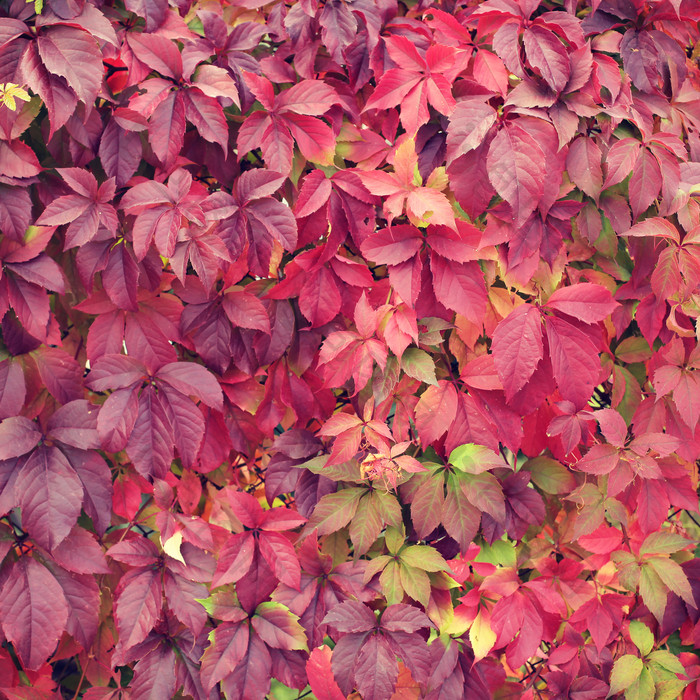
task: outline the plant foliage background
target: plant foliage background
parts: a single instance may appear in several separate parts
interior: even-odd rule
[[[697,459],[700,454],[700,295],[700,4],[695,0],[489,0],[483,1],[285,0],[3,0],[0,25],[0,696],[15,699],[296,698],[386,700],[484,698],[698,698],[700,566],[693,553],[698,534]]]

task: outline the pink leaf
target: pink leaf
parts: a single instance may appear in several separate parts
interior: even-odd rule
[[[14,416],[5,419],[0,425],[0,459],[4,460],[15,458],[27,453],[36,446],[41,438],[41,433],[37,428],[35,423],[27,418],[22,416]]]
[[[619,306],[618,302],[614,301],[609,291],[600,285],[588,283],[579,283],[558,289],[550,297],[545,306],[556,310],[578,319],[586,323],[595,323],[603,320]]]

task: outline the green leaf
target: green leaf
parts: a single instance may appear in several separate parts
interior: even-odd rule
[[[604,497],[598,487],[591,483],[586,483],[573,492],[567,499],[575,502],[579,505],[578,512],[574,525],[572,536],[573,541],[584,535],[589,534],[598,528],[604,522]]]
[[[655,617],[661,623],[663,619],[668,595],[668,591],[662,580],[651,566],[646,565],[641,567],[641,573],[639,585],[639,591],[643,601]]]
[[[629,630],[631,639],[640,652],[643,657],[647,656],[652,649],[654,644],[654,636],[650,629],[642,622],[638,620],[630,621]]]
[[[629,426],[635,411],[641,400],[642,393],[639,383],[633,374],[628,369],[615,364],[613,367],[613,389],[619,401],[616,405],[616,409],[622,416]]]
[[[402,515],[400,505],[394,493],[375,490],[371,493],[377,505],[380,516],[383,522],[389,525],[397,528],[402,526]]]
[[[350,538],[354,546],[356,555],[361,556],[367,552],[379,536],[383,527],[383,523],[379,511],[379,504],[375,496],[375,492],[368,492],[360,501],[354,516],[352,517],[349,530]]]
[[[645,540],[640,549],[640,554],[644,555],[651,554],[670,554],[681,550],[693,543],[689,540],[679,535],[668,532],[653,532]]]
[[[615,661],[610,678],[610,691],[608,697],[626,689],[639,678],[643,668],[643,663],[641,659],[632,655],[624,655]]]
[[[456,448],[451,452],[448,462],[461,471],[471,474],[479,474],[491,469],[498,468],[510,468],[501,455],[484,446],[471,443],[467,443]]]
[[[654,700],[656,691],[654,681],[652,676],[648,669],[642,668],[638,678],[626,689],[625,694],[626,700]]]
[[[572,472],[559,462],[551,458],[542,456],[527,461],[522,468],[530,472],[532,482],[543,491],[549,494],[556,495],[569,494],[576,486],[576,480]]]
[[[649,661],[659,665],[661,667],[675,674],[680,674],[685,675],[685,670],[677,656],[666,650],[661,649],[655,651],[649,655]]]
[[[491,545],[485,544],[481,545],[481,550],[477,556],[475,561],[491,563],[500,566],[511,568],[515,568],[517,563],[517,555],[514,542],[505,540],[496,540]]]
[[[676,700],[680,697],[685,687],[691,681],[685,681],[677,678],[661,680],[656,680],[656,683],[654,700]]]
[[[400,580],[403,590],[413,599],[420,603],[426,608],[429,602],[431,586],[428,574],[423,570],[413,567],[400,564],[398,568],[400,573]]]
[[[402,524],[401,528],[398,528],[391,526],[386,529],[385,538],[385,543],[388,550],[392,554],[397,554],[399,550],[403,545],[405,541],[405,529]]]
[[[384,569],[390,561],[394,561],[393,557],[386,555],[382,555],[370,560],[367,565],[364,572],[363,581],[365,584],[369,582],[372,577]]]
[[[644,362],[651,358],[652,352],[647,341],[642,336],[631,336],[620,342],[615,351],[616,358],[626,363]]]
[[[319,455],[305,462],[299,464],[293,465],[297,468],[307,469],[315,474],[319,474],[334,481],[343,481],[359,483],[366,481],[360,471],[359,462],[356,460],[351,460],[338,464],[326,466],[329,456],[329,454]]]
[[[685,573],[679,564],[672,560],[664,557],[653,557],[648,560],[647,564],[652,567],[666,586],[670,590],[680,597],[691,606],[695,608],[695,600],[689,582]]]
[[[380,577],[379,581],[388,604],[390,605],[403,602],[404,592],[401,582],[400,573],[400,568],[397,562],[392,559],[385,567]]]
[[[351,521],[357,510],[360,499],[368,490],[364,488],[349,488],[330,494],[324,495],[319,501],[315,507],[311,517],[303,530],[308,533],[317,528],[319,535],[325,535],[336,531],[344,527]]]
[[[425,383],[433,385],[437,385],[435,370],[435,364],[431,356],[426,352],[418,348],[406,348],[401,358],[401,366],[404,372],[412,378]]]
[[[440,553],[432,547],[424,545],[413,545],[406,548],[400,552],[399,558],[402,564],[431,572],[444,571],[449,571],[449,567]]]

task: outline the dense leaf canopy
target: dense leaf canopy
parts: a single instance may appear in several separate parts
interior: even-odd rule
[[[700,698],[700,583],[697,461],[700,450],[700,0],[0,0],[0,697],[10,700],[275,699],[446,700],[508,698],[667,700]]]

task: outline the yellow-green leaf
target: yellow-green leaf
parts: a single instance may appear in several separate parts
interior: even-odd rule
[[[643,663],[641,659],[632,655],[624,655],[615,661],[610,678],[610,689],[609,696],[620,692],[630,687],[639,677],[643,668]]]
[[[379,580],[383,592],[389,605],[402,602],[404,595],[404,591],[401,582],[399,567],[397,561],[391,560],[384,569]]]
[[[652,649],[654,644],[654,636],[650,629],[642,622],[638,620],[635,620],[631,622],[630,621],[629,630],[632,641],[639,650],[643,657],[648,655]]]
[[[435,373],[435,363],[429,354],[421,349],[412,347],[405,350],[401,358],[401,366],[404,372],[413,379],[433,385],[437,385]]]
[[[480,609],[469,630],[469,637],[475,657],[475,662],[477,662],[486,656],[492,648],[496,641],[497,636],[490,627],[490,622],[483,609]]]
[[[424,570],[409,566],[399,565],[400,579],[401,585],[404,591],[413,599],[420,603],[427,608],[430,596],[431,585],[428,575]]]
[[[385,543],[388,550],[391,554],[396,554],[403,545],[405,540],[405,530],[403,526],[400,529],[392,526],[386,529],[385,538]]]
[[[638,678],[626,689],[625,694],[626,700],[654,700],[656,691],[654,681],[651,674],[648,669],[642,668]]]
[[[432,547],[424,545],[412,545],[401,551],[399,557],[402,564],[431,572],[444,571],[448,571],[449,567],[443,557]]]
[[[467,443],[456,448],[451,452],[448,462],[461,471],[471,474],[479,474],[493,468],[510,468],[501,455],[484,446],[471,443]]]
[[[649,661],[652,662],[669,671],[676,674],[685,674],[685,670],[678,657],[666,650],[661,649],[655,651],[649,655]]]

